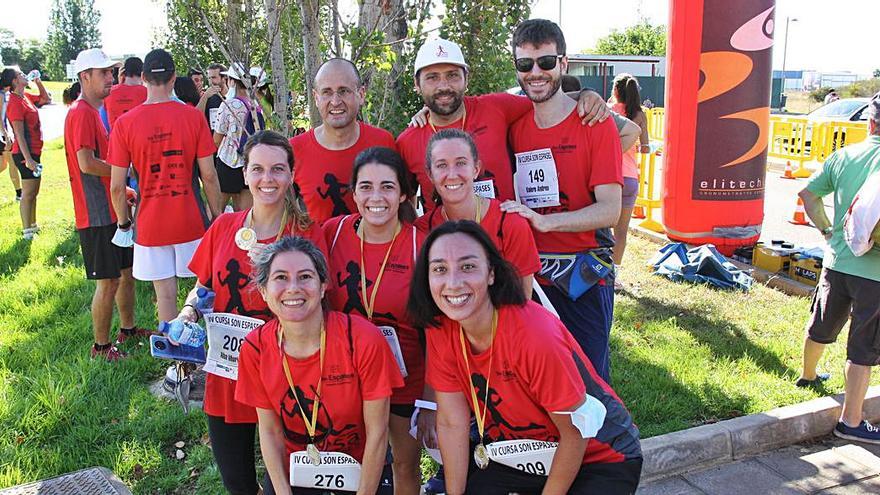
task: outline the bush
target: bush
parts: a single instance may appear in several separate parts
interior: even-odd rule
[[[834,89],[830,87],[820,87],[810,92],[810,97],[815,101],[820,103],[824,103],[825,97]]]
[[[875,78],[871,79],[858,81],[848,86],[841,88],[840,93],[843,98],[855,97],[870,97],[879,92],[880,90],[880,78]]]

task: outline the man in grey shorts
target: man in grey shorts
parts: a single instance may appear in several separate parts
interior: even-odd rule
[[[848,318],[850,326],[847,350],[845,399],[840,419],[833,433],[841,438],[880,444],[880,427],[875,427],[863,418],[862,408],[870,378],[871,368],[880,362],[880,249],[877,245],[861,256],[855,256],[843,238],[844,217],[856,194],[870,175],[880,171],[880,92],[869,103],[869,136],[866,141],[840,149],[830,156],[822,168],[798,195],[803,199],[806,213],[829,242],[823,270],[813,300],[804,347],[802,374],[795,385],[803,387],[818,383],[828,378],[828,374],[817,374],[816,367],[826,344],[833,343]],[[833,194],[834,202],[833,222],[828,220],[821,197]]]

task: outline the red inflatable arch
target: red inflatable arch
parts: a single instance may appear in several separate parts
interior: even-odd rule
[[[694,244],[714,243],[723,253],[730,254],[735,247],[754,244],[760,235],[763,216],[770,99],[775,0],[670,0],[670,37],[666,86],[665,165],[663,217],[668,236],[672,239]]]

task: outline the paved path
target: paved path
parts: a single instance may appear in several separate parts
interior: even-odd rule
[[[677,495],[792,494],[855,495],[880,493],[880,446],[845,441],[829,435],[814,442],[793,445],[755,457],[646,484],[637,491],[637,495]]]

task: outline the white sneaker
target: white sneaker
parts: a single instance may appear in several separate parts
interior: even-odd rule
[[[22,238],[25,240],[33,240],[34,236],[35,236],[36,232],[32,231],[34,230],[29,228],[27,229],[23,229],[22,234]]]

